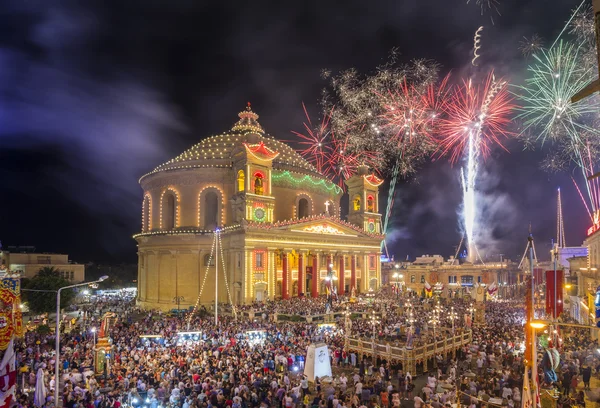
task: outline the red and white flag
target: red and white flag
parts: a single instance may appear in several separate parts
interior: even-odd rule
[[[494,295],[497,291],[498,288],[495,280],[487,289],[489,295]]]
[[[13,339],[11,339],[0,364],[0,408],[9,408],[15,397],[17,373],[15,360],[16,356],[14,350]]]
[[[432,287],[427,280],[426,282],[425,280],[425,286],[424,286],[427,293],[431,293],[432,291]]]

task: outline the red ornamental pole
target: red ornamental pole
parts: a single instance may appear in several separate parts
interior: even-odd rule
[[[318,261],[318,255],[313,255],[312,278],[312,285],[311,295],[314,299],[318,297],[318,282],[319,278]]]
[[[304,261],[303,254],[299,254],[298,263],[298,296],[301,296],[304,292],[305,288],[304,275]]]
[[[283,299],[287,299],[289,298],[288,287],[288,258],[287,253],[284,252],[282,256],[282,297]]]

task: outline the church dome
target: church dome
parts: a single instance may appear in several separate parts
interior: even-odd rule
[[[287,170],[326,179],[316,168],[290,146],[266,134],[258,121],[258,115],[251,110],[250,103],[245,110],[238,114],[239,119],[228,132],[206,138],[185,151],[178,156],[160,165],[140,179],[155,173],[173,170],[181,170],[214,167],[228,168],[232,166],[234,153],[246,143],[255,144],[262,142],[268,149],[279,153],[272,162],[273,169]]]

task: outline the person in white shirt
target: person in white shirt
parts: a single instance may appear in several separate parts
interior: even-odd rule
[[[360,397],[362,394],[363,385],[360,381],[355,384],[355,394]]]

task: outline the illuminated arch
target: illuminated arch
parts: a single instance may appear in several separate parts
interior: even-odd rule
[[[215,226],[224,226],[224,194],[222,189],[216,186],[210,185],[205,187],[199,192],[198,197],[197,210],[198,214],[197,224],[199,228],[208,229],[214,229]],[[213,200],[213,196],[207,194],[214,193],[216,196],[216,208],[211,207],[215,204],[214,201],[207,206],[207,198]],[[215,214],[218,225],[206,225],[207,220],[210,219],[215,220],[211,214]],[[208,210],[214,211],[216,212],[212,213]]]
[[[301,193],[296,196],[296,200],[294,208],[294,216],[299,219],[304,218],[311,216],[314,212],[314,208],[312,198],[308,195],[304,193]]]
[[[244,170],[240,169],[237,174],[237,190],[238,192],[242,192],[245,191],[245,175]]]
[[[373,196],[372,195],[368,195],[367,198],[367,211],[370,212],[375,212],[375,201]]]
[[[152,199],[149,193],[145,193],[142,206],[142,232],[149,232],[152,228]]]
[[[265,177],[263,173],[259,171],[258,171],[254,173],[253,178],[252,184],[254,194],[259,195],[264,195],[265,191],[264,185],[265,179]]]
[[[180,196],[178,191],[173,187],[168,187],[161,193],[160,206],[160,229],[171,230],[180,226],[179,214]]]

